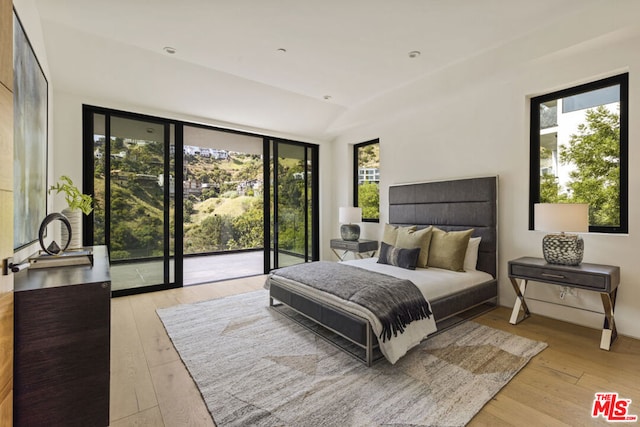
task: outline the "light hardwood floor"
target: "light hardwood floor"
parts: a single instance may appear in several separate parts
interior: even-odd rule
[[[480,323],[526,337],[547,342],[549,347],[538,355],[474,417],[470,426],[515,426],[608,425],[603,419],[592,419],[590,414],[595,392],[618,392],[621,398],[632,399],[630,414],[640,415],[640,341],[621,336],[609,352],[599,349],[600,331],[534,315],[516,326],[509,325],[510,308],[498,308],[476,319]],[[214,425],[196,387],[169,339],[155,311],[158,308],[216,298],[261,289],[264,282],[264,275],[237,280],[112,299],[111,364],[111,425],[115,427],[128,426],[208,426]]]

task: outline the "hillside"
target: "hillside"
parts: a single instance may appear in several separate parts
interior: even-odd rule
[[[185,154],[183,171],[186,179],[196,190],[185,197],[184,228],[184,244],[186,253],[205,252],[256,247],[262,245],[262,194],[254,190],[261,189],[262,175],[262,156],[234,153],[225,153],[225,159]],[[153,145],[123,145],[126,155],[112,161],[111,190],[111,256],[114,260],[162,255],[164,235],[164,190],[153,176],[160,172],[156,166],[161,164],[161,155],[155,152]],[[105,182],[100,163],[96,169],[95,188],[94,236],[97,244],[105,243],[105,229],[104,194]],[[174,211],[170,208],[170,216],[174,219]],[[174,233],[175,227],[171,223],[170,231]],[[144,164],[134,159],[145,159]]]

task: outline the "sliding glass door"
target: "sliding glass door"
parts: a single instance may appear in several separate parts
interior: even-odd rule
[[[103,244],[109,247],[111,263],[112,289],[115,295],[136,292],[142,290],[169,288],[175,283],[176,268],[175,261],[176,228],[175,183],[175,143],[173,139],[173,125],[163,121],[119,114],[107,111],[103,112],[85,110],[85,118],[93,125],[91,130],[85,128],[85,132],[91,132],[92,150],[84,150],[92,154],[93,174],[85,174],[85,188],[92,188],[95,199],[92,227],[85,227],[91,244],[99,245]]]
[[[231,132],[194,125],[183,125],[183,167],[184,271],[183,284],[188,285],[262,274],[264,269],[263,252],[264,228],[263,141],[262,137]]]
[[[107,245],[110,252],[113,296],[123,295],[264,274],[276,268],[319,259],[318,168],[318,145],[283,140],[85,105],[83,111],[84,171],[83,191],[94,195],[94,210],[84,222],[84,245]]]
[[[268,244],[264,246],[269,249],[269,270],[319,259],[318,228],[318,195],[317,146],[277,140],[268,140],[265,149],[269,154],[268,172],[269,176],[269,205]]]

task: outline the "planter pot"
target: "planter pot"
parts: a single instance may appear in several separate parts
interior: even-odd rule
[[[78,248],[82,248],[82,211],[78,209],[72,209],[66,208],[62,210],[62,214],[68,218],[72,230],[71,235],[71,240],[68,247],[69,249]],[[63,226],[61,233],[62,242],[66,242],[69,237],[65,228]]]

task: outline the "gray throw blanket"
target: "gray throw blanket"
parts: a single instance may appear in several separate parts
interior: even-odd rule
[[[300,264],[275,270],[271,273],[285,278],[299,282],[357,304],[371,311],[380,321],[382,325],[382,331],[379,337],[383,342],[403,332],[405,327],[413,321],[431,317],[431,312],[427,302],[417,287],[410,281],[348,265],[325,261]]]

